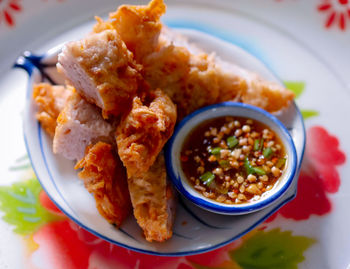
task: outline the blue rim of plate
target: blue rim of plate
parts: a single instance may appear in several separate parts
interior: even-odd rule
[[[79,220],[67,212],[54,200],[52,196],[47,190],[43,182],[38,175],[37,170],[33,161],[25,132],[23,134],[26,147],[31,164],[39,182],[44,190],[56,206],[69,218],[77,224],[92,234],[109,242],[116,245],[138,252],[151,255],[172,257],[185,256],[200,254],[214,250],[224,246],[241,237],[252,230],[272,215],[279,209],[287,203],[295,198],[297,190],[291,195],[272,208],[268,213],[240,233],[229,239],[213,246],[205,248],[199,250],[178,252],[163,252],[163,253],[154,251],[146,250],[139,248],[131,247],[127,245],[111,239],[88,227]],[[52,55],[46,53],[40,56],[34,56],[33,59],[29,53],[19,57],[13,67],[23,69],[28,73],[28,80],[30,81],[34,69],[40,71],[37,65],[40,61]],[[302,151],[299,159],[298,160],[298,168],[297,175],[299,172],[300,166],[304,157],[306,141],[306,131],[304,121],[301,119],[303,134]],[[28,83],[26,96],[28,100],[31,96],[32,88]],[[294,105],[299,118],[303,119],[301,113],[297,106],[293,104]],[[223,39],[215,35],[215,32],[206,32],[217,38]],[[275,74],[274,74],[277,79],[279,77]],[[263,63],[266,68],[268,67]],[[279,79],[280,83],[283,82]],[[187,28],[191,30],[191,27]],[[269,69],[271,73],[273,71]],[[40,124],[38,128],[41,128]],[[56,189],[58,193],[60,192]],[[65,199],[61,196],[63,200]],[[47,170],[48,174],[49,170]]]
[[[285,194],[293,181],[297,170],[297,155],[293,140],[288,131],[281,121],[271,114],[260,108],[247,104],[229,101],[204,107],[195,111],[186,117],[177,125],[171,138],[168,142],[165,148],[165,160],[168,174],[169,174],[171,181],[175,186],[179,192],[196,205],[208,210],[225,214],[234,213],[241,214],[262,209],[271,204]],[[203,197],[195,197],[184,188],[182,181],[187,179],[181,179],[180,174],[176,175],[172,159],[172,153],[175,145],[174,143],[178,134],[187,123],[192,119],[209,110],[225,107],[238,107],[243,109],[252,110],[262,115],[267,118],[280,128],[286,141],[290,145],[292,154],[289,157],[291,165],[291,172],[286,182],[279,191],[259,202],[238,207],[231,206],[220,206],[219,204],[210,202]],[[193,126],[192,131],[193,129],[197,126]],[[181,170],[179,166],[178,170]]]

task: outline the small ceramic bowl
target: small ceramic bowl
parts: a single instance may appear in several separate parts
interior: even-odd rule
[[[178,124],[170,141],[168,142],[165,153],[166,159],[167,170],[171,180],[181,194],[198,206],[209,211],[216,213],[230,215],[238,215],[250,213],[264,208],[272,204],[285,193],[293,181],[297,168],[297,156],[295,147],[292,139],[289,133],[282,123],[273,115],[259,108],[250,105],[234,102],[226,102],[202,108],[196,111],[185,118]],[[181,167],[180,155],[183,144],[187,137],[195,127],[208,120],[223,116],[239,116],[249,118],[263,123],[276,133],[279,137],[284,146],[288,156],[285,168],[281,176],[272,189],[264,193],[259,200],[253,201],[246,203],[229,205],[217,202],[211,199],[205,197],[200,193],[195,190],[186,177]]]

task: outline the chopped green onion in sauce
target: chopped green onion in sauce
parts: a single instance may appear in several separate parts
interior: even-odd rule
[[[204,173],[204,174],[200,176],[200,180],[205,184],[208,185],[215,179],[215,175],[214,174],[210,172],[208,172]]]
[[[240,204],[258,200],[264,192],[271,190],[282,174],[288,160],[284,147],[279,138],[269,127],[258,121],[242,117],[235,117],[229,116],[212,119],[196,127],[184,142],[180,156],[182,170],[193,187],[205,197],[226,204]]]
[[[214,155],[216,155],[220,154],[221,148],[220,147],[216,147],[212,149],[211,149],[210,153]]]
[[[227,138],[227,146],[231,149],[237,146],[239,142],[237,138],[235,136],[231,136]]]
[[[281,159],[277,159],[279,160],[277,161],[275,166],[280,169],[281,168],[285,165],[286,161],[286,158],[279,158]]]
[[[228,167],[230,166],[228,165],[230,165],[228,160],[220,160],[219,163],[220,166],[225,168]]]
[[[258,151],[260,147],[260,139],[255,139],[254,142],[254,151]]]
[[[260,167],[254,167],[254,172],[259,175],[265,175],[266,173],[264,169]]]
[[[271,148],[269,147],[268,147],[264,149],[263,152],[263,156],[266,158],[271,158],[271,157],[273,154],[273,152]]]
[[[254,174],[255,172],[254,168],[253,167],[250,163],[248,158],[247,156],[244,162],[244,165],[246,172],[249,176],[249,174]]]

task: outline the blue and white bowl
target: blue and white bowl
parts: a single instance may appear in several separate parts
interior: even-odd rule
[[[172,182],[180,193],[189,200],[198,206],[211,212],[230,215],[239,215],[254,212],[262,209],[272,204],[288,190],[293,180],[297,170],[297,155],[293,141],[288,131],[282,123],[273,115],[257,107],[245,104],[234,102],[226,102],[202,108],[189,115],[181,121],[175,130],[173,135],[167,145],[165,155],[168,174]],[[288,157],[285,168],[281,176],[272,189],[262,194],[258,200],[240,204],[232,204],[232,205],[221,203],[205,197],[200,193],[194,189],[181,168],[181,162],[180,158],[183,145],[187,138],[196,127],[205,121],[223,116],[246,117],[263,123],[277,134],[285,148]]]

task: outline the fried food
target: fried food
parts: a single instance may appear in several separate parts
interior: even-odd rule
[[[57,119],[57,125],[53,141],[53,150],[55,154],[60,154],[70,160],[78,160],[83,159],[86,147],[92,143],[95,143],[99,141],[103,141],[109,143],[114,143],[114,137],[113,133],[115,129],[112,124],[103,119],[100,109],[86,101],[77,92],[73,92],[67,101],[64,108],[59,115]]]
[[[163,0],[152,0],[148,5],[142,6],[123,5],[105,21],[96,17],[97,22],[90,34],[82,40],[68,43],[59,54],[57,68],[76,89],[68,93],[62,88],[43,84],[35,87],[33,97],[39,108],[37,117],[47,131],[54,136],[53,153],[58,153],[71,160],[80,160],[75,167],[83,169],[79,174],[89,192],[93,193],[99,213],[111,223],[119,226],[130,210],[130,198],[133,208],[135,218],[144,232],[147,241],[163,242],[171,237],[174,219],[175,197],[173,190],[168,182],[162,148],[173,132],[175,122],[201,107],[225,101],[238,101],[258,106],[270,112],[277,112],[288,106],[294,98],[294,94],[278,84],[267,81],[255,74],[231,63],[225,62],[214,54],[208,54],[182,36],[165,27],[160,21],[160,17],[165,13],[166,7]]]
[[[69,87],[67,88],[61,85],[54,86],[50,84],[46,83],[40,83],[38,84],[34,84],[33,89],[33,98],[38,108],[38,112],[36,113],[36,117],[45,131],[52,137],[54,136],[55,132],[56,124],[56,120],[59,114],[63,109],[67,99],[71,94],[73,90]]]
[[[287,107],[294,97],[293,93],[276,83],[269,82],[260,77],[256,74],[248,71],[233,64],[221,60],[213,54],[209,55],[205,53],[199,48],[187,41],[185,37],[175,33],[171,33],[171,30],[165,29],[159,39],[159,43],[160,49],[144,58],[143,62],[145,79],[150,83],[151,87],[160,87],[169,95],[178,107],[179,120],[188,114],[201,107],[225,101],[235,101],[242,102],[258,106],[270,112],[275,112]]]
[[[146,240],[151,242],[153,241],[162,242],[170,238],[171,238],[175,212],[175,194],[171,186],[167,180],[164,157],[162,153],[160,153],[155,162],[148,171],[141,175],[128,178],[128,183],[131,200],[134,210],[134,215],[140,227],[143,229]]]
[[[124,5],[120,6],[116,12],[110,14],[109,19],[110,22],[117,31],[127,46],[129,50],[133,52],[137,62],[140,63],[144,57],[153,52],[158,47],[158,39],[162,26],[161,22],[159,20],[161,16],[165,13],[166,7],[163,0],[151,0],[147,6],[140,6]]]
[[[110,114],[117,116],[129,109],[132,99],[137,94],[139,80],[142,78],[140,74],[141,66],[136,64],[133,58],[133,54],[128,50],[125,44],[115,30],[105,30],[99,33],[92,33],[82,40],[71,42],[65,45],[61,53],[59,54],[57,68],[85,99],[101,108],[106,119]]]
[[[184,117],[198,108],[215,103],[219,94],[219,88],[217,72],[213,57],[203,53],[198,55],[192,55],[186,48],[170,45],[162,48],[159,52],[152,53],[144,59],[144,75],[146,80],[150,83],[151,87],[159,87],[164,90],[178,107],[178,119],[180,120]]]
[[[127,170],[128,177],[137,176],[141,175],[147,171],[153,163],[166,142],[172,134],[176,120],[176,107],[168,96],[158,89],[153,92],[149,92],[145,98],[135,97],[130,112],[123,117],[116,131],[116,140],[118,147],[118,153],[123,163]]]
[[[229,63],[217,58],[216,60],[218,68],[220,91],[218,102],[233,100],[257,106],[269,112],[277,112],[287,107],[294,100],[294,93],[282,86],[274,82],[267,81],[255,73],[251,72],[231,63]],[[235,86],[230,86],[229,83],[233,83]],[[238,91],[238,94],[234,93]]]
[[[128,216],[131,210],[131,205],[129,191],[127,185],[126,171],[119,158],[114,151],[112,145],[103,142],[99,142],[94,145],[91,145],[86,148],[85,156],[76,164],[75,169],[84,169],[77,175],[82,179],[87,190],[92,193],[95,199],[97,208],[100,214],[110,223],[119,227],[124,219]]]

